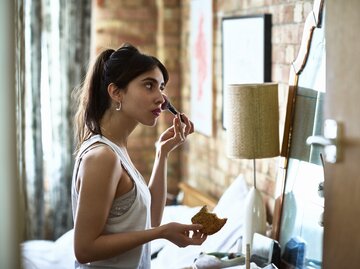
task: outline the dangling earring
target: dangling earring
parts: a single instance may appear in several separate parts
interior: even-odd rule
[[[115,111],[120,111],[122,107],[122,103],[120,101],[118,107],[114,108],[117,110]]]

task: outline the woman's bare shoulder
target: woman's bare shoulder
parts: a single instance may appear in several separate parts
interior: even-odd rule
[[[99,142],[92,145],[87,149],[85,154],[83,155],[83,159],[91,159],[96,158],[94,159],[103,158],[117,158],[117,154],[116,153],[109,145]]]
[[[109,146],[105,144],[101,143],[96,143],[85,153],[82,159],[82,169],[87,169],[90,173],[95,172],[94,170],[98,171],[102,173],[111,173],[112,171],[116,171],[121,172],[121,162],[116,152]]]

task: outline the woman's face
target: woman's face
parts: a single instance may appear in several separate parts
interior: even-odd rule
[[[122,112],[126,114],[128,117],[132,118],[138,122],[148,126],[153,126],[156,122],[161,113],[161,104],[165,101],[163,97],[162,93],[165,87],[164,79],[162,73],[158,67],[157,67],[152,70],[144,73],[137,77],[129,83],[125,92],[122,99]]]

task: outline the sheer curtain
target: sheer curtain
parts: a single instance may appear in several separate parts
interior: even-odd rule
[[[20,176],[24,192],[26,216],[26,239],[56,239],[72,227],[71,201],[70,197],[71,181],[73,162],[73,142],[72,119],[74,108],[71,97],[72,90],[79,85],[85,73],[90,55],[90,37],[91,1],[59,0],[17,0],[18,4],[17,49],[18,139],[20,162],[19,166]]]

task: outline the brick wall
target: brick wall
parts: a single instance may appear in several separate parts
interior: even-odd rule
[[[183,162],[188,164],[183,171],[182,180],[188,181],[192,185],[202,189],[212,196],[219,197],[230,183],[240,174],[244,175],[248,183],[252,186],[253,172],[253,165],[252,160],[231,160],[226,156],[225,147],[225,132],[222,127],[222,78],[221,69],[221,21],[223,17],[268,13],[272,14],[272,81],[279,83],[279,94],[281,129],[283,124],[285,104],[287,97],[287,88],[291,63],[296,57],[301,41],[303,27],[306,17],[312,8],[312,1],[259,0],[251,1],[213,0],[214,45],[213,49],[214,69],[213,78],[215,105],[214,109],[215,125],[215,134],[211,137],[206,137],[200,134],[194,134],[182,156]],[[190,113],[189,108],[190,81],[188,72],[190,64],[188,55],[189,33],[190,0],[182,1],[182,63],[182,100],[184,112]],[[274,208],[275,186],[279,162],[278,158],[262,159],[256,161],[257,169],[257,186],[263,193],[270,211]]]
[[[142,52],[157,56],[166,66],[169,72],[171,79],[167,86],[167,92],[175,106],[181,107],[180,80],[180,67],[179,63],[180,43],[180,7],[178,1],[146,0],[93,0],[92,47],[93,56],[102,50],[108,48],[118,48],[123,42],[129,42],[138,47]],[[161,132],[167,128],[172,122],[173,117],[168,113],[164,113],[160,120],[158,125],[154,128],[139,126],[132,135],[129,140],[129,153],[138,170],[143,174],[144,178],[148,180],[150,178],[154,157],[155,149],[154,145]],[[169,190],[172,194],[177,192],[177,183],[180,179],[181,166],[179,163],[181,148],[174,151],[170,156],[168,170]]]
[[[181,180],[186,181],[214,197],[219,197],[239,173],[244,174],[248,182],[252,184],[253,173],[251,160],[231,160],[226,156],[225,147],[225,133],[222,127],[221,36],[221,19],[225,17],[267,13],[272,13],[272,81],[279,83],[280,118],[283,122],[290,64],[296,57],[300,44],[304,22],[312,7],[312,0],[299,1],[291,0],[213,0],[213,23],[214,27],[213,62],[214,107],[213,112],[215,130],[212,137],[207,137],[197,133],[193,134],[187,143],[171,155],[169,166],[169,184],[170,192],[176,192],[176,183]],[[93,52],[97,52],[105,47],[118,47],[122,42],[129,41],[144,51],[156,55],[163,61],[170,71],[170,82],[167,88],[167,92],[174,104],[186,113],[190,115],[190,67],[189,50],[190,0],[156,0],[151,1],[139,0],[93,0],[94,11],[93,32]],[[138,129],[130,144],[130,154],[141,172],[148,178],[151,172],[154,149],[154,143],[160,132],[170,124],[172,116],[167,114],[161,118],[157,128],[142,127]],[[273,210],[275,191],[275,180],[277,176],[278,158],[257,160],[257,184],[268,203],[269,209]]]

